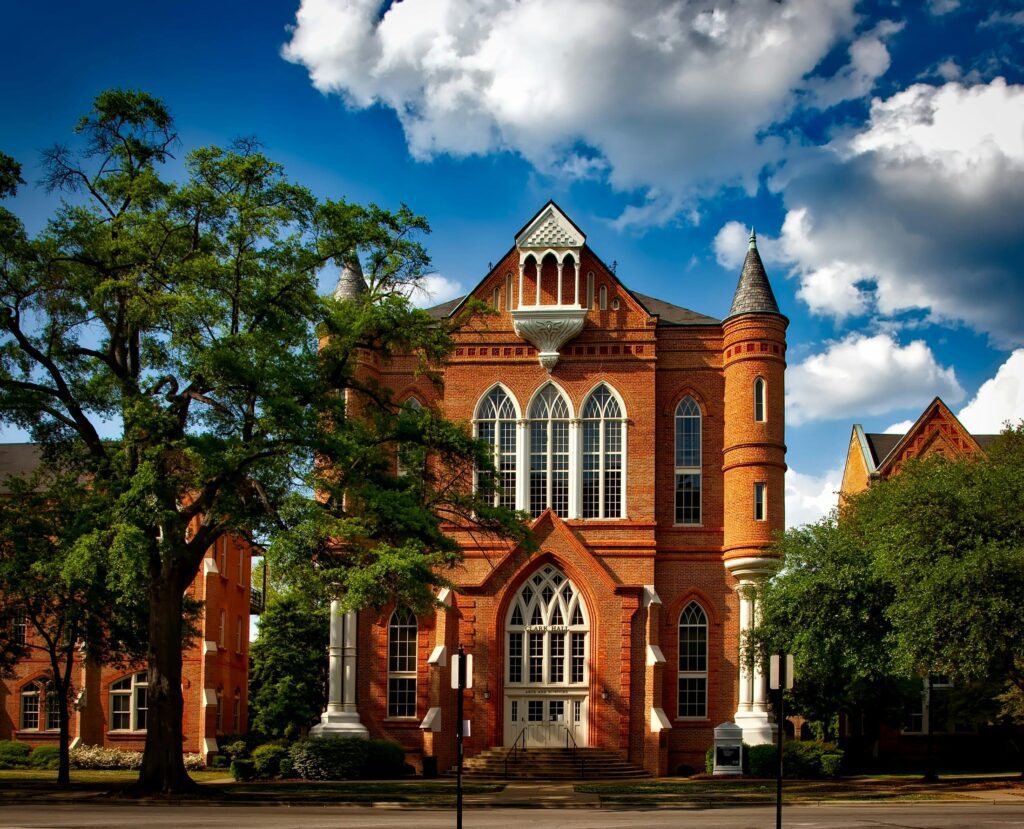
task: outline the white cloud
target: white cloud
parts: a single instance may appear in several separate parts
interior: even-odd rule
[[[787,372],[786,416],[788,424],[795,425],[812,421],[845,419],[852,420],[907,408],[922,407],[937,394],[948,402],[959,402],[965,396],[953,369],[940,367],[926,342],[918,339],[902,347],[891,334],[878,334],[870,337],[855,333],[838,342],[830,343],[825,351],[811,356]]]
[[[410,292],[409,297],[414,306],[423,308],[434,306],[463,295],[467,293],[460,282],[445,277],[440,274],[435,273],[424,276]]]
[[[897,434],[902,435],[906,434],[915,423],[913,420],[905,420],[891,425],[884,430],[884,433],[891,434]]]
[[[890,62],[884,41],[899,25],[887,22],[857,36],[856,0],[804,0],[751,4],[730,0],[701,4],[651,0],[471,0],[407,0],[389,5],[382,15],[380,0],[302,0],[283,57],[306,67],[317,90],[341,95],[349,107],[363,108],[381,104],[393,110],[401,122],[411,154],[418,159],[509,151],[519,153],[539,170],[561,176],[604,177],[618,191],[644,193],[643,204],[623,214],[618,224],[663,222],[692,209],[700,197],[732,184],[754,191],[762,167],[781,158],[783,142],[764,133],[798,105],[824,107],[868,93]],[[846,64],[827,79],[811,75],[821,60],[846,39],[851,40]]]
[[[787,528],[815,522],[829,513],[837,504],[843,469],[829,470],[820,477],[801,473],[790,467],[785,473],[786,521]]]
[[[983,383],[975,397],[959,412],[958,418],[969,432],[977,434],[992,434],[1000,432],[1006,423],[1017,425],[1024,417],[1024,349],[1018,349],[1012,353],[1005,363],[1001,366],[994,377]]]
[[[928,9],[930,13],[937,16],[941,16],[951,12],[959,8],[961,4],[961,0],[928,0]]]
[[[787,211],[776,249],[780,259],[800,281],[798,295],[814,313],[841,319],[870,313],[891,318],[910,310],[924,310],[932,322],[961,322],[990,335],[998,346],[1024,343],[1024,284],[1019,277],[1019,264],[1024,258],[1024,87],[997,78],[986,84],[916,84],[887,99],[874,99],[869,120],[862,129],[848,131],[826,146],[799,151],[770,182],[782,195]]]

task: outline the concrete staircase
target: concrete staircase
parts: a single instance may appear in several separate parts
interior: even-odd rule
[[[651,772],[627,763],[614,751],[598,748],[579,748],[574,750],[559,748],[539,748],[519,749],[513,757],[509,756],[509,749],[504,747],[494,747],[464,761],[464,777],[470,779],[520,779],[543,780],[616,779],[630,779],[651,777]],[[446,774],[451,777],[455,772],[454,768]]]

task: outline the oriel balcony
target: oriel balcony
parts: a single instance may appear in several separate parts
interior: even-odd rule
[[[512,314],[515,333],[538,348],[540,364],[550,373],[558,362],[561,348],[582,331],[587,311],[581,301],[580,287],[580,270],[578,256],[566,249],[543,254],[521,251],[520,256],[518,303]]]

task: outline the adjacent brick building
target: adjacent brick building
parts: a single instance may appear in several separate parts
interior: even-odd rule
[[[332,617],[330,703],[314,733],[385,736],[403,743],[413,764],[430,755],[444,768],[453,763],[454,697],[449,685],[451,657],[460,643],[474,656],[474,688],[467,693],[466,716],[473,723],[467,754],[525,739],[529,745],[576,745],[607,748],[659,775],[686,766],[701,768],[715,725],[735,719],[750,744],[772,739],[763,677],[740,665],[739,638],[756,613],[747,587],[773,572],[776,563],[766,551],[774,533],[784,527],[786,317],[780,314],[752,235],[732,306],[724,321],[634,292],[587,247],[584,234],[552,201],[526,224],[509,250],[471,293],[497,312],[478,316],[458,333],[441,392],[414,374],[411,358],[383,363],[367,356],[363,368],[393,390],[400,402],[436,408],[448,418],[465,421],[494,447],[501,503],[530,512],[540,551],[532,555],[452,526],[448,530],[461,542],[465,560],[451,576],[457,590],[442,592],[445,611],[418,618],[402,607]],[[338,285],[338,295],[357,299],[365,287],[355,267],[347,266]],[[431,309],[438,318],[458,313],[464,298]]]
[[[256,548],[239,538],[223,537],[207,553],[201,568],[186,593],[204,604],[198,623],[200,634],[183,652],[184,752],[209,755],[217,751],[217,735],[243,733],[247,730],[247,691],[250,612],[262,610],[262,593],[251,588],[251,560]],[[147,715],[145,665],[119,670],[78,658],[75,666],[71,728],[72,744],[97,745],[141,751],[144,747]],[[12,677],[0,678],[0,739],[12,739],[35,745],[56,744],[58,737],[56,714],[47,711],[46,686],[49,668],[47,652],[33,648],[16,666]],[[10,476],[30,473],[40,461],[34,444],[4,444],[0,446],[0,497],[3,497],[3,481]],[[30,624],[16,624],[10,634],[30,644],[40,644]]]

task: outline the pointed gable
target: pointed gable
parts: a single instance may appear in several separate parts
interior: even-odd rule
[[[515,237],[515,246],[521,250],[553,250],[579,249],[585,244],[586,236],[565,214],[554,201],[549,201],[524,227]]]
[[[878,464],[878,472],[883,478],[898,473],[903,464],[912,459],[941,455],[952,459],[973,455],[982,450],[978,443],[941,399],[936,397],[910,429]]]

